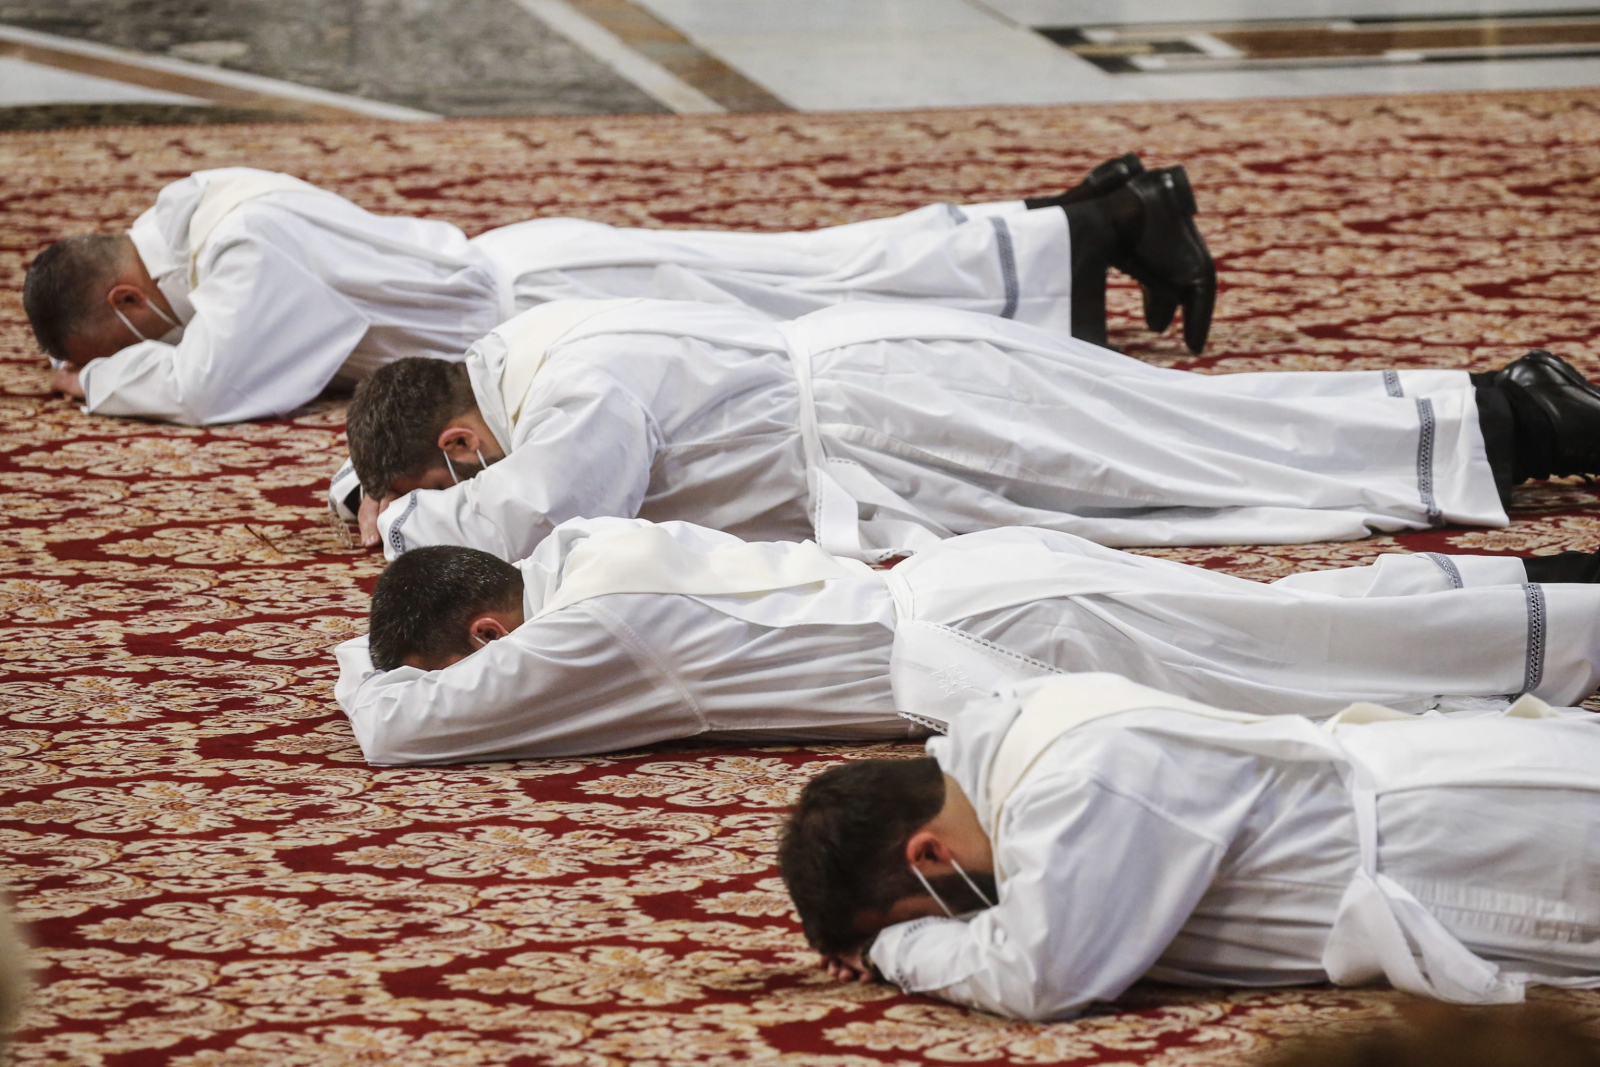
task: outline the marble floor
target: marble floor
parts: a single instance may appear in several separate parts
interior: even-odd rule
[[[1257,97],[1600,85],[1600,47],[1567,47],[1575,31],[1594,36],[1600,17],[1594,0],[1505,0],[1476,4],[1469,0],[1255,0],[1189,0],[1181,6],[1155,0],[807,0],[638,0],[664,19],[795,107],[803,109],[881,108],[1164,99]],[[1462,36],[1493,39],[1494,27],[1530,22],[1533,13],[1562,15],[1562,25],[1541,27],[1542,41],[1521,51],[1486,48],[1449,56],[1418,54],[1417,47],[1392,47],[1384,57],[1306,54],[1294,62],[1250,61],[1228,35],[1279,36],[1303,50],[1324,48],[1369,20],[1450,21],[1447,28]],[[1144,61],[1114,69],[1098,59],[1117,44]],[[1181,47],[1162,54],[1163,42],[1175,42]]]
[[[671,111],[839,110],[1600,86],[1600,0],[1187,0],[895,0],[372,0],[339,17],[312,0],[264,0],[214,0],[188,17],[136,0],[0,0],[0,107],[83,102],[248,107],[315,119],[341,113],[416,119],[445,115]]]

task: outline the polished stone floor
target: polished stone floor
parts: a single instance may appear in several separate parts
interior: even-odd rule
[[[140,53],[275,78],[301,85],[451,116],[650,111],[665,108],[637,86],[510,0],[21,0],[0,0],[0,24],[133,50]]]
[[[217,115],[276,114],[307,118],[366,113],[394,118],[655,111],[827,110],[1600,86],[1600,0],[1188,0],[1180,6],[1165,0],[0,0],[0,126],[7,107],[48,107],[63,122],[80,106],[101,116],[213,106]]]
[[[1600,61],[1591,56],[1479,56],[1447,63],[1423,60],[1321,64],[1169,64],[1129,73],[1110,71],[1054,40],[1073,31],[1166,35],[1173,22],[1221,24],[1258,31],[1288,22],[1328,37],[1313,24],[1376,18],[1426,18],[1444,15],[1512,19],[1530,12],[1594,12],[1595,0],[1499,0],[1490,4],[1464,0],[1187,0],[1181,5],[1159,0],[809,0],[639,0],[665,19],[796,107],[808,109],[979,105],[1009,103],[1215,98],[1600,85]]]

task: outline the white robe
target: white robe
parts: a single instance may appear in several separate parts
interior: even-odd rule
[[[871,561],[927,548],[945,536],[1021,524],[1066,531],[1114,546],[1303,542],[1348,539],[1447,522],[1494,526],[1506,524],[1487,461],[1470,380],[1460,371],[1295,372],[1204,375],[1162,369],[1061,334],[976,313],[880,304],[836,306],[781,325],[739,308],[683,302],[642,301],[594,314],[552,343],[514,422],[499,397],[509,345],[570,305],[550,304],[508,322],[472,347],[467,359],[478,404],[509,457],[452,489],[413,492],[379,517],[387,554],[440,543],[470,545],[513,560],[527,555],[555,524],[575,516],[616,515],[691,521],[754,540],[815,539],[831,552]]]
[[[1264,584],[1185,564],[1107,549],[1067,534],[1012,527],[955,538],[900,564],[885,575],[897,605],[894,690],[900,707],[940,724],[1016,680],[1057,672],[1107,671],[1203,703],[1255,713],[1328,717],[1354,701],[1372,701],[1408,712],[1480,710],[1504,706],[1511,696],[1529,692],[1557,706],[1575,705],[1600,686],[1600,585],[1528,584],[1519,558],[1389,554],[1367,567],[1305,573]]]
[[[703,233],[622,229],[576,219],[541,219],[493,230],[472,240],[447,222],[375,215],[323,191],[272,191],[239,204],[191,250],[189,225],[209,185],[220,178],[269,178],[268,172],[233,168],[198,172],[166,187],[129,231],[138,255],[184,325],[180,335],[137,343],[83,368],[87,411],[202,425],[276,416],[312,400],[332,380],[357,381],[377,366],[409,354],[459,360],[466,347],[517,311],[565,295],[693,297],[743,303],[776,318],[846,300],[924,300],[1018,317],[1066,329],[1070,318],[1070,246],[1065,217],[1058,209],[1029,212],[1018,202],[960,208],[941,204],[896,217],[800,234]]]
[[[784,321],[836,304],[862,300],[929,304],[991,314],[1070,333],[1071,248],[1065,213],[1053,207],[1029,211],[1021,200],[960,206],[937,203],[900,215],[801,232],[767,233],[621,228],[579,219],[537,219],[489,231],[473,242],[491,256],[511,286],[518,310],[558,299],[644,297],[738,304]]]
[[[1468,557],[1388,556],[1382,564],[1313,576],[1319,591],[1298,590],[1292,580],[1267,585],[1098,547],[1070,535],[1037,530],[1003,530],[957,538],[901,566],[908,574],[859,571],[809,587],[745,595],[620,592],[601,595],[537,616],[560,588],[569,555],[587,539],[620,537],[649,523],[613,518],[566,522],[524,563],[526,621],[508,636],[440,671],[374,670],[364,636],[339,646],[337,696],[370,763],[441,763],[605,752],[674,738],[756,741],[904,738],[912,728],[897,712],[934,727],[1003,686],[1106,659],[1106,665],[1154,685],[1181,679],[1189,697],[1245,708],[1270,693],[1274,708],[1328,715],[1353,699],[1392,699],[1418,709],[1519,692],[1529,672],[1527,594],[1520,560]],[[1546,586],[1539,677],[1531,690],[1555,704],[1572,704],[1594,687],[1600,647],[1600,586]],[[994,612],[981,590],[987,573],[1002,594],[1018,588],[1006,570],[1009,559],[1033,569],[1040,599],[1017,612]],[[660,527],[691,552],[739,543],[731,535],[681,523]],[[940,661],[928,672],[930,641]]]
[[[213,180],[257,177],[263,173],[235,168],[200,172],[167,186],[129,232],[138,254],[184,326],[180,337],[139,342],[84,366],[81,377],[88,412],[205,425],[277,416],[308,402],[334,379],[357,380],[381,364],[410,354],[456,359],[471,341],[504,320],[494,265],[457,227],[443,222],[376,215],[323,191],[273,191],[242,202],[210,229],[198,250],[190,249],[190,222]]]
[[[1520,1000],[1527,982],[1600,985],[1600,860],[1593,833],[1600,820],[1600,731],[1591,721],[1429,717],[1338,726],[1330,733],[1292,715],[1252,724],[1207,719],[1155,696],[1047,739],[1019,781],[992,770],[1033,686],[956,719],[950,736],[930,740],[929,752],[973,801],[1003,874],[997,906],[957,919],[927,918],[886,928],[871,949],[872,959],[896,985],[993,1012],[1035,1020],[1066,1018],[1095,1001],[1114,999],[1141,977],[1195,985],[1277,986],[1334,979],[1353,985],[1382,976],[1371,962],[1384,958],[1399,986],[1471,1004]],[[1059,691],[1081,715],[1094,676],[1077,676]],[[1373,819],[1364,852],[1357,811]]]
[[[525,622],[511,633],[441,671],[425,672],[408,666],[381,673],[373,668],[365,636],[343,643],[336,651],[341,673],[335,692],[369,763],[384,765],[463,762],[597,753],[690,736],[729,743],[905,739],[923,732],[895,712],[889,679],[894,607],[881,578],[869,572],[798,590],[753,597],[621,593],[589,599],[535,618],[558,589],[571,551],[591,538],[617,538],[649,523],[611,518],[567,522],[523,563]],[[697,550],[738,542],[729,535],[680,523],[663,525],[684,546]]]

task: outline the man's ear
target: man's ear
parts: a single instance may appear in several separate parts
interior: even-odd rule
[[[108,290],[107,301],[112,308],[123,312],[140,307],[149,302],[148,296],[137,286],[126,283],[119,283]]]
[[[474,619],[469,624],[469,634],[475,647],[480,647],[506,636],[511,631],[501,620],[491,614],[486,613]]]
[[[466,457],[471,457],[482,447],[482,443],[476,431],[468,426],[456,424],[447,424],[440,434],[437,442],[440,449],[448,453],[451,449],[455,449]]]
[[[905,853],[908,864],[915,865],[925,862],[930,862],[949,865],[951,857],[951,851],[931,830],[924,827],[911,835],[906,844]]]

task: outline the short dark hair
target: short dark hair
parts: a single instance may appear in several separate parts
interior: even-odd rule
[[[478,409],[467,370],[463,363],[424,357],[406,357],[379,368],[357,386],[347,416],[347,435],[351,460],[365,493],[377,499],[389,493],[394,482],[403,477],[418,477],[441,461],[437,439],[452,418]]]
[[[88,331],[108,312],[103,294],[134,247],[125,235],[78,235],[61,239],[39,253],[28,267],[23,286],[23,305],[37,342],[47,354],[65,360],[68,339]]]
[[[520,605],[524,583],[519,569],[484,551],[458,546],[442,545],[417,548],[400,556],[384,570],[376,585],[370,608],[369,647],[373,663],[382,670],[394,670],[412,655],[434,660],[454,653],[469,654],[473,649],[466,625],[481,612],[510,610]]]
[[[779,866],[810,944],[825,955],[851,951],[866,939],[856,926],[862,911],[884,913],[898,900],[922,892],[903,855],[910,836],[940,813],[945,800],[945,785],[939,764],[933,758],[859,760],[823,771],[807,784],[782,833],[778,852]]]

